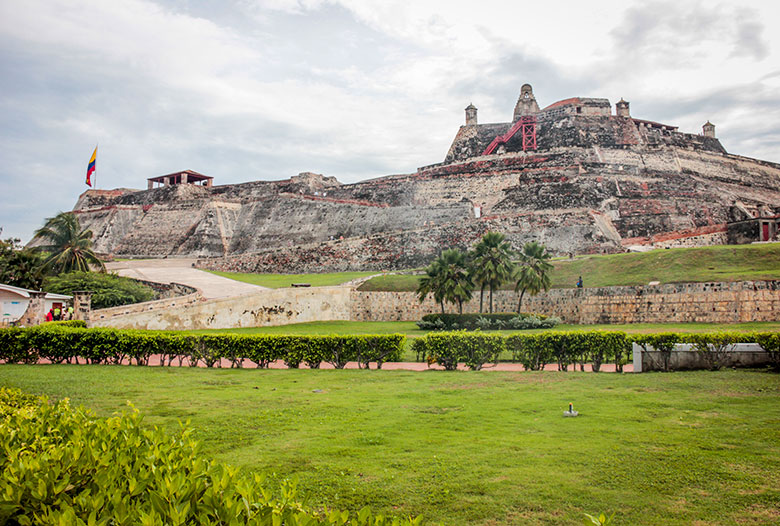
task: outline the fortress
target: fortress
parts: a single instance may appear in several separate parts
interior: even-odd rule
[[[444,248],[467,248],[490,229],[504,233],[516,248],[530,240],[540,241],[556,254],[621,252],[632,246],[690,246],[727,243],[733,235],[759,239],[776,235],[780,209],[780,165],[727,153],[715,135],[715,126],[706,122],[701,134],[682,133],[674,126],[631,117],[628,101],[616,102],[614,114],[607,98],[569,98],[540,109],[530,85],[523,85],[510,122],[478,124],[478,110],[471,104],[465,109],[466,117],[442,163],[419,168],[416,173],[382,177],[353,184],[342,184],[334,178],[306,172],[282,181],[262,181],[212,186],[212,178],[189,170],[149,179],[147,190],[88,190],[80,196],[74,209],[83,227],[93,229],[96,250],[118,256],[197,256],[201,267],[246,272],[309,272],[396,269],[424,266]]]

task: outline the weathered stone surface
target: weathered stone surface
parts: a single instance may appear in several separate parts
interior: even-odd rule
[[[536,151],[523,151],[520,133],[504,141],[492,155],[481,155],[492,140],[512,129],[513,122],[461,126],[443,163],[423,167],[413,174],[394,175],[351,184],[341,184],[334,178],[306,172],[283,181],[262,181],[213,187],[178,185],[144,191],[122,190],[84,192],[74,209],[85,226],[93,230],[98,251],[119,255],[202,256],[202,264],[211,268],[284,272],[395,268],[421,265],[449,246],[464,247],[490,228],[505,232],[516,247],[530,239],[540,240],[556,253],[619,252],[629,245],[682,246],[722,242],[726,223],[758,217],[771,217],[780,213],[780,165],[727,153],[716,137],[678,132],[676,127],[629,117],[627,103],[621,116],[611,114],[607,99],[571,98],[537,111],[538,105],[521,94],[520,114],[531,112],[538,118]]]
[[[266,290],[252,295],[203,301],[196,295],[94,311],[89,325],[144,329],[197,329],[262,326],[314,321],[342,320],[365,321],[417,321],[425,314],[440,311],[440,307],[429,298],[421,304],[413,292],[365,292],[346,287],[315,287]],[[557,289],[531,297],[524,297],[522,311],[558,316],[566,323],[579,324],[676,323],[699,322],[724,324],[763,321],[777,321],[780,317],[780,281],[756,281],[752,282],[671,284],[654,286]],[[494,312],[510,312],[517,310],[517,294],[509,291],[496,291],[494,295]],[[464,305],[464,312],[479,312],[479,296]]]
[[[521,310],[560,317],[564,323],[579,324],[672,323],[700,322],[707,323],[738,323],[762,321],[777,321],[780,317],[780,281],[751,281],[747,282],[686,283],[635,287],[614,287],[571,289],[554,289],[534,297],[525,296]],[[352,319],[362,321],[414,321],[429,313],[440,312],[440,307],[430,298],[421,304],[413,292],[373,292],[353,291]],[[508,291],[496,291],[494,295],[494,312],[511,312],[517,310],[518,294]],[[479,312],[479,294],[464,306],[464,312]]]

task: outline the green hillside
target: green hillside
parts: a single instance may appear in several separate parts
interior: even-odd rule
[[[554,288],[573,288],[579,276],[583,277],[585,287],[632,285],[643,285],[655,280],[662,283],[780,279],[780,243],[755,245],[738,245],[656,250],[650,252],[578,257],[573,260],[559,260],[553,262],[552,282]],[[360,290],[373,291],[414,291],[419,277],[407,275],[386,275],[374,278],[361,285]]]

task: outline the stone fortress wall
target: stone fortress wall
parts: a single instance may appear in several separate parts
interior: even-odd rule
[[[572,289],[554,289],[533,297],[525,296],[521,311],[560,317],[564,323],[577,324],[678,323],[702,322],[722,324],[780,320],[780,281],[748,281],[740,282],[686,283],[627,287],[611,287]],[[352,296],[352,319],[359,321],[417,321],[425,314],[441,312],[440,306],[429,297],[421,304],[413,292],[367,292],[355,290]],[[518,295],[512,291],[494,291],[494,312],[517,312]],[[464,312],[479,312],[479,293],[463,307]],[[447,312],[452,312],[452,305],[446,305]],[[485,312],[488,299],[485,295]]]
[[[266,326],[315,321],[349,320],[356,321],[418,321],[424,314],[440,312],[440,307],[430,298],[421,304],[413,292],[366,292],[347,287],[315,287],[266,290],[253,295],[206,301],[190,297],[162,300],[156,303],[168,302],[161,309],[149,307],[154,302],[92,312],[89,326],[165,330],[178,330]],[[582,324],[676,323],[700,322],[721,324],[780,320],[780,281],[754,281],[750,282],[670,284],[654,286],[571,289],[555,289],[534,297],[525,296],[521,310],[562,317],[563,323]],[[494,312],[512,312],[517,310],[517,293],[497,290],[494,294]],[[464,305],[464,312],[479,312],[479,296]],[[453,305],[447,305],[447,312],[453,312]]]
[[[306,172],[289,179],[207,187],[183,184],[141,191],[125,189],[84,192],[74,209],[84,226],[93,230],[96,250],[108,254],[142,256],[197,256],[204,268],[273,272],[319,272],[353,269],[394,269],[423,266],[446,247],[465,247],[489,229],[505,233],[516,248],[531,240],[543,242],[555,254],[620,252],[633,245],[661,246],[709,244],[723,241],[722,224],[759,217],[776,217],[780,211],[780,165],[726,153],[710,126],[700,135],[679,132],[676,127],[631,117],[626,102],[621,100],[614,115],[607,99],[571,98],[539,110],[530,85],[524,85],[511,123],[478,124],[476,107],[467,108],[467,124],[459,129],[444,162],[420,168],[416,173],[387,176],[352,184],[341,184],[334,178]],[[510,136],[488,155],[486,149],[530,114],[536,121],[536,148],[524,150],[520,133]]]

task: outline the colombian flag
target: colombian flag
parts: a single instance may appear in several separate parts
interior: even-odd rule
[[[96,163],[97,145],[92,155],[88,164],[87,172],[86,177],[86,184],[91,187],[92,185],[91,179],[91,175],[95,172],[96,167]]]

